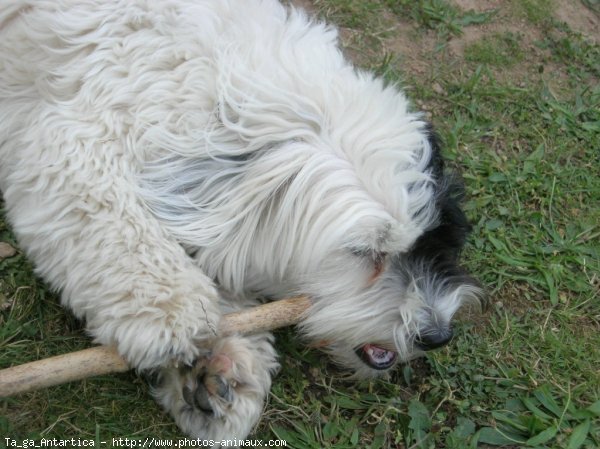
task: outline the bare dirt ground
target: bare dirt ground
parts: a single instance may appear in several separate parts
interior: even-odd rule
[[[561,0],[557,2],[556,18],[567,23],[572,29],[581,33],[597,43],[600,41],[600,17],[580,3],[570,0]]]
[[[465,48],[486,36],[503,33],[511,33],[518,36],[524,52],[536,58],[544,58],[544,51],[534,44],[542,39],[542,32],[539,27],[533,26],[524,19],[515,19],[506,0],[449,0],[463,11],[474,11],[478,13],[496,11],[497,15],[487,24],[463,26],[461,36],[452,35],[447,43],[448,56],[459,59],[464,56]],[[389,33],[379,39],[377,51],[400,56],[407,72],[417,75],[425,75],[430,68],[430,56],[439,43],[434,30],[427,34],[417,33],[414,27],[414,21],[382,17],[383,21],[387,22]],[[578,0],[556,0],[553,15],[557,20],[565,22],[573,30],[582,34],[585,38],[595,42],[600,42],[600,16]],[[368,47],[356,44],[361,38],[360,31],[340,26],[340,37],[348,55],[359,64],[367,63],[372,55]],[[304,0],[292,0],[293,4],[313,13],[318,9],[318,1]]]
[[[487,34],[509,31],[521,36],[524,43],[528,46],[540,38],[540,30],[524,20],[515,21],[504,14],[503,0],[451,0],[455,5],[465,11],[473,10],[477,12],[483,12],[498,10],[500,14],[499,19],[489,24],[469,26],[464,28],[462,36],[452,39],[450,46],[460,56],[466,45],[482,38]],[[553,16],[558,20],[564,22],[573,30],[580,33],[588,39],[598,43],[600,36],[600,18],[592,11],[584,6],[581,2],[572,0],[557,0]]]
[[[555,5],[556,5],[555,14],[556,19],[565,22],[574,30],[597,42],[600,34],[600,18],[592,11],[579,1],[575,0],[556,0]],[[502,0],[450,0],[456,5],[465,11],[472,10],[478,12],[482,12],[497,9],[501,9],[507,1]],[[528,30],[525,28],[521,30],[526,34]]]

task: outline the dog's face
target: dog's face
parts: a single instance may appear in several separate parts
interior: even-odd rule
[[[471,227],[460,205],[463,194],[462,184],[456,176],[446,173],[437,140],[432,133],[428,137],[431,154],[426,171],[430,175],[434,186],[431,198],[433,210],[431,225],[405,250],[385,251],[378,248],[376,239],[374,247],[346,248],[332,252],[307,279],[300,280],[302,291],[310,293],[315,299],[315,305],[301,325],[302,331],[313,344],[324,349],[341,365],[350,369],[358,378],[379,375],[394,367],[399,362],[406,361],[447,344],[453,337],[451,320],[456,311],[466,302],[480,302],[484,299],[483,291],[476,280],[469,276],[459,264],[459,257]]]
[[[459,265],[459,257],[470,228],[459,202],[463,191],[458,181],[447,178],[440,171],[437,177],[439,185],[436,202],[439,215],[437,224],[420,236],[408,251],[391,254],[365,253],[355,254],[357,266],[363,266],[373,274],[361,292],[330,292],[329,300],[317,301],[313,311],[301,325],[307,337],[328,352],[336,362],[354,372],[357,377],[369,377],[382,374],[391,369],[399,362],[404,362],[447,344],[453,338],[452,317],[464,303],[481,303],[484,299],[484,293],[478,282]],[[359,275],[355,272],[339,273],[338,279],[344,279],[348,286],[354,285]]]

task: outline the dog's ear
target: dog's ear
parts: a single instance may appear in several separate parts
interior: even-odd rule
[[[471,230],[471,226],[468,221],[461,207],[461,205],[465,197],[465,190],[462,178],[457,170],[450,170],[446,168],[445,160],[442,154],[442,140],[438,133],[434,131],[432,123],[426,123],[427,138],[431,149],[431,156],[428,169],[436,183],[436,203],[441,216],[440,225],[453,228],[462,234],[462,239],[456,234],[452,240],[456,241],[457,246],[462,246],[468,234]]]
[[[435,225],[424,233],[417,241],[411,252],[433,260],[445,261],[443,263],[455,264],[458,260],[461,251],[471,230],[471,226],[461,206],[464,196],[464,187],[461,177],[457,172],[447,169],[442,153],[442,141],[440,137],[429,122],[425,127],[426,133],[430,148],[431,154],[427,169],[435,184],[435,206],[438,212],[438,219]]]
[[[429,168],[433,177],[436,181],[441,180],[443,176],[445,167],[445,162],[441,153],[442,143],[441,138],[438,133],[434,130],[433,126],[430,122],[426,122],[425,129],[427,138],[431,151],[431,157],[429,163]]]

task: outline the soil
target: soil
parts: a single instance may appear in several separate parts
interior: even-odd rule
[[[518,38],[521,49],[527,57],[525,62],[509,67],[491,68],[498,80],[519,80],[517,85],[524,87],[532,80],[538,79],[541,75],[549,87],[561,91],[566,88],[568,76],[563,65],[554,62],[549,50],[538,44],[545,39],[541,26],[535,26],[523,19],[516,19],[506,0],[448,0],[462,10],[479,12],[497,11],[497,15],[487,24],[463,26],[461,35],[453,35],[449,37],[442,52],[436,51],[442,42],[434,29],[427,32],[415,28],[415,23],[387,12],[381,18],[388,32],[376,38],[376,41],[365,43],[365,33],[356,29],[339,27],[340,39],[345,54],[359,66],[368,67],[380,60],[382,55],[387,54],[393,55],[398,61],[396,65],[403,73],[413,76],[431,78],[435,85],[435,66],[431,59],[441,59],[443,65],[456,65],[457,71],[462,66],[466,48],[485,37],[500,34],[511,33]],[[564,22],[573,30],[579,33],[591,42],[600,43],[600,15],[587,7],[582,0],[554,0],[554,19]],[[289,0],[295,6],[306,9],[310,14],[318,13],[318,3],[310,0]],[[426,109],[423,105],[418,106]]]
[[[499,11],[499,19],[490,24],[476,25],[463,28],[463,35],[451,40],[450,47],[460,56],[467,45],[491,33],[506,32],[511,32],[520,36],[525,45],[530,47],[533,43],[541,38],[541,33],[538,27],[532,26],[524,20],[516,21],[512,18],[503,17],[503,1],[497,0],[451,0],[455,5],[465,11],[473,10],[480,13],[495,10]],[[600,42],[600,17],[578,0],[556,0],[555,5],[554,17],[558,20],[566,23],[573,30],[580,33],[588,39],[596,43]]]
[[[294,0],[290,2],[290,3],[299,8],[301,8],[310,13],[314,13],[315,9],[312,1],[308,0]]]
[[[555,14],[557,19],[567,23],[570,28],[580,33],[596,43],[600,43],[600,16],[579,1],[567,0],[562,0],[557,3]]]

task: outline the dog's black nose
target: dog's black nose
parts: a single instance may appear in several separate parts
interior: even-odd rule
[[[416,338],[415,343],[418,348],[424,351],[427,351],[442,347],[449,343],[453,337],[453,331],[450,327],[442,330],[438,329],[422,333],[423,334]]]

